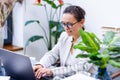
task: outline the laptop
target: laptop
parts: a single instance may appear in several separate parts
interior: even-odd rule
[[[0,49],[0,57],[3,63],[4,69],[5,67],[6,76],[10,76],[12,78],[10,79],[21,80],[36,80],[35,76],[34,75],[33,68],[32,70],[32,65],[30,61],[29,57],[15,53],[14,52],[3,49]]]

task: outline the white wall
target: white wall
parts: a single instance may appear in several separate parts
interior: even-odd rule
[[[116,27],[120,27],[120,9],[119,9],[120,7],[119,2],[120,4],[120,0],[78,0],[74,1],[76,0],[70,0],[74,2],[74,4],[82,6],[85,10],[86,12],[86,21],[85,25],[87,29],[88,30],[97,34],[99,38],[100,36],[100,38],[102,37],[101,32],[101,27],[104,26]]]
[[[23,35],[24,21],[24,4],[22,4],[18,2],[16,2],[14,7],[13,10],[13,39],[12,44],[16,46],[22,47],[24,46],[23,42],[24,44],[23,39]]]
[[[104,26],[111,26],[120,27],[120,14],[119,16],[120,12],[119,7],[120,7],[119,2],[120,4],[120,0],[64,0],[65,3],[69,3],[68,2],[73,4],[81,6],[84,10],[85,8],[86,14],[86,18],[85,27],[88,31],[93,32],[97,34],[97,36],[101,38],[102,37],[101,32],[101,27]],[[26,0],[25,15],[25,21],[32,19],[39,19],[41,23],[44,23],[42,24],[47,32],[48,29],[47,26],[48,23],[46,23],[46,16],[44,16],[45,12],[41,12],[42,8],[42,7],[35,6],[34,4],[35,0]],[[33,44],[33,42],[29,47],[28,45],[27,52],[28,55],[37,56],[37,59],[46,52],[47,52],[47,49],[45,45],[42,40],[40,41],[38,41]],[[38,25],[34,23],[29,25],[24,28],[24,42],[26,42],[28,38],[32,35],[39,34],[37,35],[42,34],[44,33],[40,30],[40,29]]]
[[[25,4],[26,2],[25,11],[25,22],[29,20],[40,20],[41,25],[43,26],[46,31],[47,33],[48,31],[48,23],[46,23],[46,16],[44,16],[45,12],[41,9],[43,9],[43,7],[40,7],[33,4],[35,4],[35,0],[26,0]],[[27,48],[26,53],[28,56],[32,56],[37,58],[38,61],[44,54],[44,53],[48,51],[46,46],[43,40],[38,40],[40,41],[37,41],[33,43],[30,44]],[[36,35],[43,35],[44,37],[44,34],[40,27],[37,23],[34,23],[30,24],[24,27],[24,45],[26,42],[31,36]],[[49,35],[48,33],[47,35]]]

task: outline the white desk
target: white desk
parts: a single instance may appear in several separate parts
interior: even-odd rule
[[[10,76],[0,76],[0,80],[10,80]]]
[[[63,80],[99,80],[94,78],[93,78],[89,76],[84,75],[80,73],[79,73],[77,74],[76,74],[72,76],[62,79]]]

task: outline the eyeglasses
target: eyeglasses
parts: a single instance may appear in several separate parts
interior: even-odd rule
[[[72,28],[74,24],[75,25],[77,22],[78,24],[78,21],[74,23],[66,22],[68,23],[61,22],[61,25],[64,27]]]

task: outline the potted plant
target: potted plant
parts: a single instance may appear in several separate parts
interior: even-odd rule
[[[40,7],[44,7],[42,8],[45,9],[46,14],[45,14],[47,17],[47,23],[49,27],[49,37],[47,37],[47,33],[44,28],[41,24],[39,20],[32,20],[26,21],[25,26],[29,25],[30,24],[35,22],[39,25],[41,30],[43,31],[45,36],[41,35],[35,35],[29,38],[27,41],[25,45],[25,49],[26,51],[26,47],[32,42],[34,42],[38,40],[43,39],[49,51],[50,49],[51,51],[52,45],[52,37],[56,38],[55,39],[55,44],[56,44],[59,37],[62,31],[64,31],[60,24],[61,8],[62,10],[63,5],[65,5],[66,3],[63,2],[63,0],[44,0],[40,1],[42,0],[36,0],[35,6],[36,5]],[[46,8],[48,8],[49,5],[51,9],[50,10]],[[57,5],[56,1],[59,3]],[[71,5],[69,4],[67,4],[67,5]],[[50,14],[48,13],[49,11],[50,13]],[[41,2],[43,1],[43,3]]]
[[[89,62],[94,64],[98,66],[98,71],[96,77],[97,78],[101,79],[102,80],[111,80],[111,78],[107,72],[106,68],[108,64],[112,64],[110,65],[120,68],[120,37],[115,37],[115,33],[111,31],[106,32],[102,41],[93,33],[90,33],[85,31],[84,32],[81,28],[80,33],[82,40],[80,43],[74,46],[75,49],[79,49],[88,53],[89,54],[80,54],[75,57],[80,58],[78,57],[83,58],[89,58]]]

